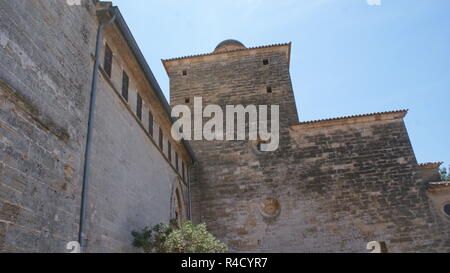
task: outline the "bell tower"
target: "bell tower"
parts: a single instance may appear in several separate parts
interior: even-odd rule
[[[264,200],[271,200],[273,189],[270,185],[279,181],[269,181],[272,162],[277,162],[277,157],[283,157],[283,151],[290,145],[288,126],[299,123],[289,70],[291,43],[248,48],[237,40],[225,40],[218,45],[213,52],[206,54],[163,60],[164,65],[170,79],[171,105],[187,105],[193,113],[194,97],[202,97],[204,107],[210,104],[219,105],[225,111],[226,105],[256,105],[279,106],[279,149],[274,152],[265,153],[258,150],[259,141],[189,141],[199,162],[198,167],[193,171],[192,196],[192,213],[194,222],[205,222],[211,232],[235,251],[257,250],[259,238],[252,236],[253,226],[246,226],[249,220],[256,213],[254,208]],[[267,203],[277,204],[275,200]]]
[[[192,107],[193,97],[202,97],[205,104],[209,103],[221,105],[235,105],[239,104],[270,105],[276,104],[280,106],[280,112],[281,123],[289,125],[298,123],[298,119],[289,71],[291,47],[291,43],[247,48],[240,41],[230,39],[219,43],[212,53],[162,60],[170,80],[171,106],[184,104]]]

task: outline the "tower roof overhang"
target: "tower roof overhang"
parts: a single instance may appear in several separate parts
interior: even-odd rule
[[[179,62],[189,61],[195,59],[206,59],[215,57],[215,56],[235,53],[240,52],[262,51],[273,48],[279,48],[282,50],[284,50],[288,61],[288,66],[290,66],[291,50],[292,44],[291,42],[285,43],[268,45],[255,47],[251,47],[247,48],[244,46],[237,48],[229,50],[216,50],[210,53],[199,54],[173,58],[169,59],[163,59],[161,60],[167,72],[168,72],[168,66],[170,63]]]

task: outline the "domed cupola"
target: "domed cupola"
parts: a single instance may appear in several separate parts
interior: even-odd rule
[[[236,40],[230,39],[229,39],[222,42],[215,48],[214,53],[230,51],[240,49],[245,49],[246,47],[240,42]]]

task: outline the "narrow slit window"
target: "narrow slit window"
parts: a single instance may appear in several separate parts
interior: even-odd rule
[[[179,157],[177,152],[175,152],[175,163],[176,171],[179,172]]]
[[[154,120],[153,115],[149,110],[149,135],[153,137],[154,131],[153,132]]]
[[[162,151],[164,148],[163,136],[163,132],[161,128],[159,130],[159,146]]]
[[[107,43],[105,47],[104,65],[104,70],[108,76],[109,77],[111,77],[112,69],[113,56],[113,52],[112,51],[108,45]]]
[[[168,141],[168,159],[171,163],[172,159],[172,146],[170,141]]]
[[[128,103],[129,82],[129,78],[126,72],[124,71],[123,71],[122,88],[122,96]]]
[[[137,101],[136,110],[136,114],[139,120],[142,120],[142,98],[138,93],[137,95]]]

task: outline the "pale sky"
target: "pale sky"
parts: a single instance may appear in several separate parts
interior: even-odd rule
[[[402,109],[411,109],[405,121],[419,163],[444,161],[446,166],[450,165],[450,126],[449,122],[450,84],[450,1],[446,0],[233,0],[226,1],[210,0],[131,0],[115,0],[113,4],[118,5],[167,98],[169,93],[168,79],[160,60],[176,57],[212,52],[217,44],[226,39],[237,39],[249,47],[279,43],[292,42],[291,75],[300,119],[303,121]]]

